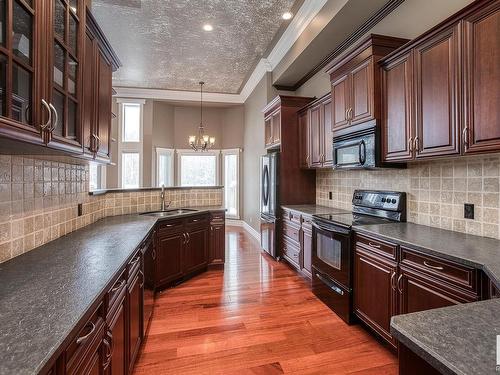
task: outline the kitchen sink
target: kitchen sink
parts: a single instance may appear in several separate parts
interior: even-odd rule
[[[178,215],[195,212],[199,210],[193,209],[189,209],[183,208],[181,209],[174,209],[162,211],[158,211],[142,213],[141,215],[155,216],[158,217],[166,217]]]

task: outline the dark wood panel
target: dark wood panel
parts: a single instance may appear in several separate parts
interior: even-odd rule
[[[398,295],[395,284],[397,275],[397,263],[389,261],[385,258],[374,253],[368,252],[360,247],[356,247],[354,263],[354,311],[356,315],[392,345],[396,347],[396,341],[392,336],[390,332],[390,321],[392,316],[397,314],[397,306]]]
[[[368,121],[374,118],[374,99],[373,86],[374,82],[373,73],[373,64],[371,59],[361,64],[352,71],[351,76],[351,89],[350,112],[349,116],[351,125],[352,125]]]
[[[464,140],[464,153],[487,152],[500,151],[500,89],[500,35],[500,2],[496,1],[479,11],[464,20],[464,100],[463,104],[465,121],[463,132]]]
[[[322,104],[323,107],[322,120],[323,127],[322,125],[323,132],[322,136],[323,140],[323,160],[322,167],[333,167],[333,143],[332,120],[332,106],[331,95]]]
[[[183,273],[188,274],[204,268],[208,263],[208,248],[209,242],[208,227],[204,226],[197,229],[187,231],[187,241],[184,249],[183,262]]]
[[[435,369],[424,360],[418,356],[409,349],[403,344],[399,344],[398,356],[399,358],[399,375],[419,375],[423,374],[430,375],[440,375],[441,373]]]
[[[332,126],[333,130],[338,130],[343,128],[349,125],[347,114],[349,108],[350,98],[350,90],[349,75],[345,74],[332,82]]]
[[[162,285],[182,277],[183,273],[183,252],[185,237],[182,233],[177,233],[170,235],[164,235],[160,232],[158,232],[158,239],[156,253],[157,260],[155,272],[156,280],[156,285]]]
[[[381,99],[382,103],[381,107],[382,117],[381,121],[382,151],[384,161],[405,161],[413,159],[413,141],[414,137],[413,130],[412,102],[413,98],[412,91],[412,80],[413,76],[412,67],[412,54],[410,52],[403,55],[396,60],[383,65],[381,69],[381,88],[382,92]]]
[[[321,105],[318,105],[310,109],[310,124],[311,146],[311,160],[310,165],[313,167],[321,167],[322,163],[322,133],[321,126],[322,122],[321,119],[322,115],[321,110]]]
[[[144,280],[141,272],[139,272],[129,280],[127,301],[128,301],[128,358],[129,371],[132,371],[139,352],[143,337],[142,336],[143,332],[142,328],[143,320],[143,292]]]
[[[460,72],[458,26],[454,26],[423,42],[414,48],[414,68],[416,107],[415,114],[416,128],[414,144],[417,158],[432,156],[451,155],[460,153],[459,135],[460,131],[460,118],[459,114],[460,92]]]
[[[309,116],[309,112],[306,110],[299,113],[298,117],[299,127],[299,141],[300,163],[300,167],[305,169],[309,167],[310,159],[311,159],[310,152],[311,152],[310,147],[311,140],[310,133]]]
[[[313,244],[312,231],[303,226],[302,233],[303,233],[302,240],[302,255],[303,259],[302,264],[302,271],[310,278],[312,278],[312,248]]]
[[[96,127],[97,145],[96,150],[99,157],[109,160],[111,156],[110,153],[112,111],[112,67],[106,60],[103,54],[99,51],[98,58],[98,76],[97,85],[98,83],[97,94],[98,101],[97,110],[97,122]]]

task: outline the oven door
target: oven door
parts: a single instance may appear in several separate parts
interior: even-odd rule
[[[312,263],[315,268],[350,291],[351,287],[351,278],[350,274],[351,262],[351,233],[350,229],[332,225],[327,225],[319,222],[313,221],[313,238]]]
[[[334,140],[333,145],[333,165],[334,169],[372,168],[376,166],[375,145],[375,133],[371,133],[341,140]]]

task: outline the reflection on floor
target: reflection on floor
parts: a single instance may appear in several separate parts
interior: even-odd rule
[[[349,327],[312,294],[303,280],[284,264],[278,263],[262,253],[258,243],[243,229],[235,227],[226,227],[226,262],[225,271],[210,271],[172,289],[167,290],[158,296],[148,336],[135,369],[134,375],[153,374],[397,374],[397,358],[358,325]]]

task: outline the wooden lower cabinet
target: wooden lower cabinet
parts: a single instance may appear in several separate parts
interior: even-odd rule
[[[208,263],[211,268],[220,268],[224,266],[225,260],[225,213],[223,212],[211,213],[210,224],[210,233],[209,256],[209,263]]]
[[[208,263],[209,228],[204,224],[202,227],[197,227],[187,230],[187,239],[184,250],[183,271],[184,274],[190,274],[207,267]]]
[[[185,240],[184,233],[163,233],[159,232],[158,237],[157,244],[155,270],[155,288],[169,283],[183,276],[182,254]]]
[[[390,333],[390,320],[392,316],[416,312],[463,303],[473,302],[480,299],[480,291],[477,271],[471,268],[409,249],[384,241],[356,235],[356,241],[354,259],[354,314],[396,349],[397,342]]]
[[[128,287],[127,290],[128,294],[127,298],[128,302],[128,353],[129,372],[132,372],[142,341],[142,327],[143,319],[142,315],[143,303],[143,281],[142,271],[139,271],[129,277]]]
[[[354,262],[354,312],[357,316],[391,344],[396,347],[397,343],[390,333],[390,323],[391,317],[397,313],[398,294],[395,285],[395,280],[397,272],[397,263],[390,260],[382,256],[370,253],[358,247],[355,249]]]
[[[301,250],[302,256],[302,271],[308,278],[312,279],[312,240],[313,242],[312,235],[312,229],[307,227],[303,223],[302,230],[302,252]]]
[[[111,375],[122,375],[126,373],[127,365],[127,319],[126,292],[124,288],[117,304],[116,310],[112,312],[107,320],[107,330],[105,338],[112,349],[108,364],[104,369],[105,373]]]

